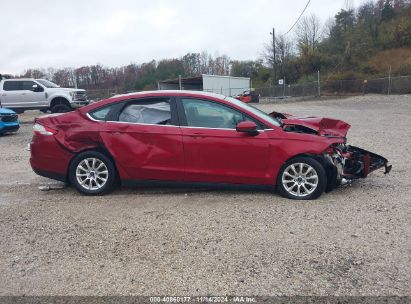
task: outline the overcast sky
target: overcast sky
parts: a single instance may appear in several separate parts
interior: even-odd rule
[[[76,67],[98,63],[109,66],[119,66],[131,63],[139,63],[166,58],[180,57],[189,52],[200,52],[205,50],[214,55],[228,54],[232,59],[256,59],[260,57],[265,43],[269,42],[271,29],[274,25],[277,32],[286,32],[298,17],[308,0],[218,0],[191,1],[187,0],[144,0],[72,0],[68,1],[58,0],[16,0],[10,1],[0,0],[1,13],[0,18],[1,41],[0,46],[0,73],[20,73],[29,68],[46,67]],[[345,6],[346,0],[312,0],[305,14],[315,13],[324,22]],[[364,0],[350,0],[354,6],[358,6]]]

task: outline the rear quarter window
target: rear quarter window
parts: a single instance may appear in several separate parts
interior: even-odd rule
[[[105,121],[109,120],[111,112],[114,110],[117,105],[116,104],[112,104],[101,108],[99,108],[88,113],[93,119],[101,121]]]

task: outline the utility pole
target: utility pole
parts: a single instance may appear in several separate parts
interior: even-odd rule
[[[73,69],[71,69],[72,76],[74,80],[75,88],[77,89],[78,88],[77,79],[74,73]]]
[[[389,69],[389,74],[388,89],[388,95],[392,94],[391,93],[391,72],[392,68],[390,64]]]
[[[273,26],[273,29],[271,33],[269,34],[272,34],[272,39],[273,57],[273,90],[275,90],[276,80],[276,46],[275,33],[275,29]]]
[[[321,91],[320,76],[320,72],[318,69],[317,73],[318,89],[318,97],[321,97]]]

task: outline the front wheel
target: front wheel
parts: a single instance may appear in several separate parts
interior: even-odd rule
[[[72,109],[70,105],[65,101],[60,100],[56,102],[55,103],[50,109],[52,113],[63,113],[70,112]]]
[[[327,183],[327,178],[326,173],[322,165],[314,159],[309,157],[297,157],[284,164],[279,173],[277,180],[277,186],[278,192],[284,197],[299,200],[309,200],[318,198],[325,190]]]
[[[78,154],[72,162],[69,169],[69,178],[72,185],[81,193],[87,195],[103,195],[109,193],[114,189],[116,182],[116,171],[112,161],[102,153],[95,151],[89,151]]]

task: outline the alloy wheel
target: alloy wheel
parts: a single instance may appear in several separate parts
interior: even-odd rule
[[[98,190],[102,188],[106,183],[109,177],[109,173],[106,164],[98,158],[86,158],[81,161],[77,166],[76,171],[76,178],[79,185],[85,189],[90,190]]]
[[[315,191],[318,186],[319,180],[317,172],[311,165],[304,163],[293,163],[287,167],[284,171],[282,175],[282,183],[286,191],[290,194],[297,197],[303,197],[307,196],[311,194]]]

